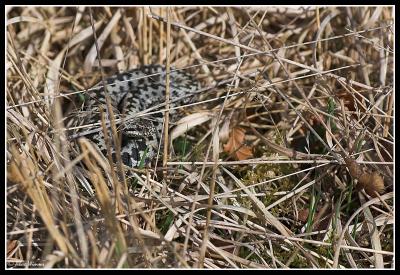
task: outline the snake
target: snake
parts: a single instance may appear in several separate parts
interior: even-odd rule
[[[137,114],[157,105],[165,103],[166,94],[166,66],[153,64],[151,65],[143,65],[135,69],[115,74],[105,79],[106,86],[115,118],[121,118],[122,123],[117,126],[117,131],[121,146],[120,152],[122,163],[130,167],[137,167],[142,163],[146,165],[152,161],[158,152],[163,128],[163,112],[152,112],[147,115],[138,117]],[[191,75],[181,70],[176,70],[171,67],[170,74],[170,113],[171,122],[176,121],[178,117],[175,107],[189,103],[193,100],[195,93],[200,87],[199,82]],[[110,120],[107,112],[105,90],[101,82],[86,91],[84,103],[80,110],[80,121],[87,125],[101,122],[100,107],[104,110],[106,121]],[[84,135],[96,144],[104,156],[107,156],[107,148],[103,130]],[[111,145],[112,160],[116,160],[116,148]],[[109,139],[112,140],[110,126],[107,126]]]

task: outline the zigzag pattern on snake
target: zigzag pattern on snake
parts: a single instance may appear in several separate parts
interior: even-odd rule
[[[114,75],[106,79],[107,87],[115,117],[119,118],[123,115],[127,118],[122,125],[117,125],[118,133],[121,138],[121,155],[123,163],[130,167],[137,167],[143,158],[145,164],[149,163],[156,155],[158,150],[163,124],[163,114],[159,112],[154,114],[141,117],[134,118],[134,115],[151,107],[165,102],[165,95],[166,73],[165,67],[160,65],[145,65],[135,69]],[[170,97],[171,101],[178,100],[170,105],[171,108],[190,102],[193,96],[186,96],[194,93],[199,87],[199,83],[190,75],[181,71],[171,69],[170,76]],[[100,114],[100,106],[103,105],[103,109],[106,114],[106,100],[103,89],[100,82],[87,92],[84,107],[80,110],[84,117],[79,121],[86,124],[97,123],[101,121]],[[107,149],[104,137],[103,131],[99,131],[86,136],[94,142],[105,156],[107,155]],[[175,110],[170,110],[171,121],[176,120],[175,114]],[[112,148],[112,154],[115,161],[115,148]],[[111,141],[111,130],[108,131]]]

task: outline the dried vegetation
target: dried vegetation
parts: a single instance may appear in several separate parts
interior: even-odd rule
[[[174,7],[170,9],[153,7],[77,7],[8,7],[6,32],[7,168],[7,263],[8,267],[107,268],[300,268],[391,268],[394,264],[393,237],[393,143],[394,99],[393,80],[393,7],[290,8],[262,7]],[[135,169],[108,162],[86,138],[72,139],[64,117],[83,114],[78,111],[83,92],[101,79],[100,64],[105,76],[150,63],[169,64],[177,69],[188,71],[200,81],[202,87],[192,104],[180,107],[181,119],[169,127],[168,153],[148,167]],[[103,127],[101,121],[96,125],[87,125],[88,129]]]

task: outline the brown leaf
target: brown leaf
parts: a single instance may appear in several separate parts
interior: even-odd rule
[[[309,213],[309,209],[308,208],[304,208],[304,209],[299,210],[298,215],[298,220],[302,222],[306,222],[308,218]]]
[[[231,130],[228,141],[224,146],[224,151],[228,153],[233,155],[236,160],[244,160],[249,158],[252,157],[252,152],[251,147],[244,145],[245,135],[245,130],[239,127],[236,127]]]
[[[376,191],[379,194],[383,192],[385,187],[383,179],[378,172],[374,171],[376,172],[370,173],[366,173],[362,174],[359,178],[358,186],[356,186],[360,189],[363,188],[365,189],[366,193],[372,197],[377,197]]]
[[[18,241],[19,240],[8,240],[7,243],[7,255],[10,256],[10,253],[17,247]]]
[[[349,92],[344,90],[336,91],[336,95],[339,99],[343,100],[344,106],[347,107],[349,111],[356,112],[357,110],[361,112],[365,112],[367,111],[363,105],[362,102],[363,102],[363,98],[359,94],[353,93],[355,94],[350,94]],[[355,113],[352,116],[356,117]]]

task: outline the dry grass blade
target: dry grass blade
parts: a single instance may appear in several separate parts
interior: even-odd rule
[[[394,267],[394,148],[395,144],[394,45],[394,6],[328,6],[324,7],[240,6],[98,7],[6,6],[6,143],[7,171],[6,196],[6,268],[160,268],[259,269],[292,268],[389,269]],[[164,71],[146,73],[151,64],[164,65]],[[200,85],[188,87],[176,75],[187,77]],[[132,69],[138,69],[145,74],[133,79]],[[149,134],[145,129],[157,124],[157,130]],[[128,159],[135,162],[134,168],[126,165]],[[142,153],[152,155],[148,160]],[[165,74],[163,83],[157,82]],[[140,128],[131,132],[131,126]]]

